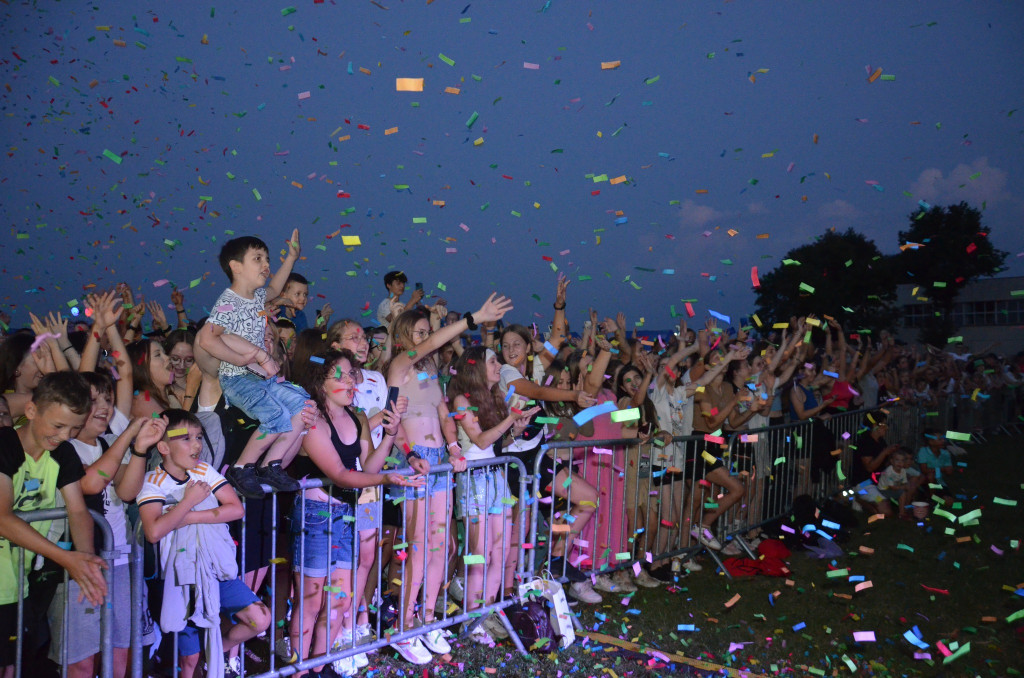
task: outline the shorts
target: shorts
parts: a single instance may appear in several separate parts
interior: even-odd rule
[[[879,503],[886,499],[879,490],[876,484],[869,480],[865,480],[854,488],[854,492],[857,499],[864,502]]]
[[[724,468],[724,464],[720,458],[714,455],[716,460],[712,463],[708,462],[705,458],[701,450],[694,449],[689,451],[685,460],[685,466],[684,470],[687,476],[695,481],[699,480],[715,469]],[[704,469],[700,474],[696,472],[702,468]]]
[[[361,503],[357,503],[355,507],[356,525],[356,531],[361,532],[367,530],[377,530],[382,511],[382,504],[380,500],[376,500],[371,502]]]
[[[427,474],[425,486],[419,487],[391,487],[391,496],[400,497],[404,493],[405,499],[422,499],[428,496],[432,496],[441,492],[450,492],[453,486],[451,475],[449,472]],[[428,461],[432,468],[437,465],[447,463],[447,450],[442,447],[430,447],[415,445],[412,450],[422,458]],[[409,468],[408,459],[403,455],[398,468],[402,469]]]
[[[304,508],[305,520],[303,532],[303,506],[301,496],[296,499],[291,516],[291,531],[293,535],[292,560],[293,570],[309,577],[327,577],[336,569],[352,570],[358,558],[358,541],[355,537],[355,520],[353,506],[346,502],[331,503],[306,500]]]
[[[305,408],[309,395],[300,387],[288,381],[279,382],[273,378],[263,380],[251,374],[220,377],[220,383],[227,402],[241,409],[247,416],[260,421],[259,430],[267,434],[275,434],[288,432],[292,430],[291,418]]]
[[[17,618],[17,602],[0,606],[0,667],[14,665],[16,661],[16,643],[18,638],[24,635],[18,631]]]
[[[661,487],[665,485],[670,485],[675,482],[681,482],[685,479],[682,471],[668,471],[666,467],[652,467],[652,485],[656,487]]]
[[[505,452],[500,456],[510,456],[520,461],[527,477],[532,474],[537,455],[540,449],[539,445],[531,450],[514,452],[511,451]],[[506,479],[512,496],[519,498],[520,488],[520,468],[515,465],[511,464],[506,466],[507,472]],[[530,486],[528,482],[527,489],[528,493]]]
[[[240,579],[233,579],[219,582],[220,598],[220,606],[222,617],[225,613],[232,615],[260,601],[254,592]],[[182,631],[178,632],[178,650],[179,656],[188,656],[197,654],[202,650],[201,633],[206,629],[200,629],[189,623]],[[218,628],[213,632],[219,632]]]
[[[59,584],[49,607],[48,618],[51,634],[51,640],[48,656],[50,660],[60,664],[64,663],[64,650],[66,649],[66,663],[76,663],[100,652],[100,610],[84,599],[79,603],[80,588],[76,581],[69,580],[68,597],[68,623],[66,648],[64,643],[64,612],[65,588],[63,583]],[[103,603],[110,603],[110,616],[113,648],[128,648],[130,644],[131,604],[129,564],[114,565],[108,594]]]
[[[456,496],[455,507],[457,517],[476,516],[487,514],[500,515],[512,506],[504,500],[511,499],[503,468],[499,466],[468,469],[465,473],[456,474]]]

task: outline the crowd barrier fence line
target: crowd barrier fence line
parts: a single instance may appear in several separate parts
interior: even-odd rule
[[[105,600],[100,606],[100,678],[113,678],[113,647],[111,611],[109,603]],[[107,562],[107,568],[103,571],[108,592],[111,591],[114,560],[119,554],[113,550],[113,534],[109,524],[100,512],[88,510],[94,522],[94,529],[98,529],[102,536],[102,550],[98,555]],[[14,673],[16,677],[22,676],[23,657],[25,598],[20,596],[17,605],[17,625],[18,633],[16,643]],[[51,508],[23,512],[15,511],[15,515],[27,523],[46,521],[67,520],[67,508]],[[68,608],[71,598],[68,586],[69,578],[66,570],[62,570],[64,589],[64,622],[62,626],[64,637],[62,645],[64,657],[61,663],[61,677],[66,678],[68,664],[67,660]],[[18,562],[17,584],[19,590],[23,589],[26,575],[23,548],[11,543],[12,553]]]

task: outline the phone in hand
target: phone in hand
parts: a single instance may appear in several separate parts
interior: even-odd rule
[[[387,397],[385,409],[389,409],[393,412],[397,409],[397,401],[399,394],[399,387],[393,386],[389,387]]]
[[[423,290],[423,283],[421,282],[416,282],[415,285],[415,289],[421,291]]]

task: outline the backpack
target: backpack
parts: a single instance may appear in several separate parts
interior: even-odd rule
[[[548,613],[543,604],[535,600],[530,600],[522,604],[514,604],[504,609],[505,613],[516,633],[522,641],[525,648],[531,651],[535,650],[544,653],[553,652],[557,647],[557,634],[551,626]]]

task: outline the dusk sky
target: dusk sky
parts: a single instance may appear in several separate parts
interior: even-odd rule
[[[557,271],[570,275],[569,313],[576,329],[588,305],[654,328],[669,328],[690,299],[699,321],[711,310],[737,318],[752,310],[751,267],[767,273],[791,249],[832,228],[863,231],[887,254],[898,251],[897,233],[920,204],[945,205],[964,200],[981,210],[995,246],[1009,252],[1006,275],[1024,275],[1024,2],[805,1],[791,2],[362,1],[269,3],[115,2],[5,3],[2,12],[2,118],[0,304],[21,327],[30,311],[65,310],[88,291],[126,281],[138,292],[167,304],[172,283],[184,290],[191,318],[199,318],[228,283],[215,260],[221,244],[233,235],[254,234],[269,242],[274,261],[293,227],[301,228],[304,261],[296,268],[313,282],[311,308],[330,300],[338,317],[359,316],[383,297],[382,275],[397,268],[460,311],[474,310],[492,289],[513,297],[517,321],[549,321]],[[396,91],[397,78],[422,79],[422,91]]]

